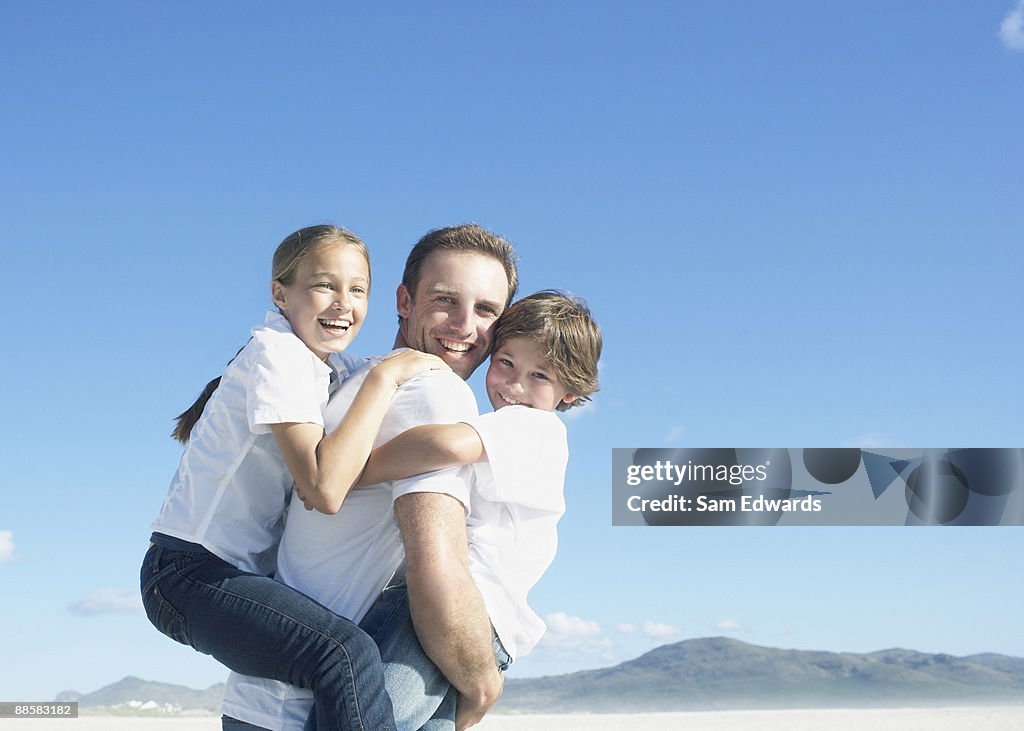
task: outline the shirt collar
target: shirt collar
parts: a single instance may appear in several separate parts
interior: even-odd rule
[[[314,362],[317,375],[330,377],[336,373],[338,382],[343,381],[348,372],[348,367],[344,360],[334,357],[341,354],[330,354],[327,362],[323,361],[310,350],[309,355]],[[294,334],[292,327],[286,318],[278,312],[269,309],[265,314],[264,326],[275,331]]]
[[[265,314],[264,323],[265,326],[278,331],[293,333],[291,326],[287,319],[283,315],[276,311],[272,310],[267,310]]]

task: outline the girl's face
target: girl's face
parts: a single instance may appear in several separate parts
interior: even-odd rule
[[[551,368],[545,354],[534,340],[524,337],[507,339],[492,355],[486,377],[486,389],[488,397],[495,410],[511,405],[520,405],[551,411],[561,402],[570,403],[578,397],[569,393]]]
[[[343,351],[355,337],[366,314],[370,281],[369,265],[357,247],[342,243],[329,243],[317,247],[303,257],[290,284],[286,285],[276,280],[272,282],[272,296],[275,303],[288,320],[294,332],[306,346],[320,358],[326,360],[329,354]]]

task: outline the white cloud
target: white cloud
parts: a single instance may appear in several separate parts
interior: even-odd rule
[[[591,620],[587,620],[560,612],[548,614],[545,618],[549,633],[575,638],[600,636],[602,632],[598,622]]]
[[[7,529],[0,531],[0,563],[4,563],[13,559],[15,551],[15,545],[13,539],[13,533]]]
[[[841,446],[847,448],[874,449],[872,450],[885,449],[894,449],[905,448],[901,440],[891,435],[877,432],[869,432],[844,441]]]
[[[716,630],[730,632],[746,631],[746,627],[740,622],[736,620],[727,618],[717,621],[714,626]]]
[[[1016,5],[1003,20],[1000,26],[999,35],[1003,43],[1008,49],[1020,51],[1024,51],[1024,0],[1019,0]]]
[[[94,591],[67,607],[72,613],[83,615],[91,615],[115,613],[130,613],[142,609],[141,595],[136,588],[127,589],[123,588],[115,589],[108,588]]]
[[[549,627],[541,642],[547,650],[555,652],[560,658],[569,655],[581,658],[605,654],[612,646],[612,641],[605,635],[598,622],[558,611],[547,615],[543,618]]]
[[[685,427],[678,425],[673,425],[663,438],[663,442],[670,443],[674,442],[678,439],[686,432]]]
[[[638,631],[638,627],[636,625],[624,623],[616,625],[616,630],[621,633],[635,633]]]
[[[680,634],[680,630],[673,626],[652,621],[648,621],[643,624],[642,630],[643,634],[649,637],[660,639],[668,638]]]

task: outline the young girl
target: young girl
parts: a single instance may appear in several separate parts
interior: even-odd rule
[[[426,425],[412,428],[372,451],[359,484],[374,484],[460,464],[473,465],[467,523],[470,570],[483,598],[494,630],[496,659],[500,670],[533,649],[545,630],[544,622],[527,604],[527,594],[553,560],[557,545],[556,525],[564,510],[563,484],[568,455],[565,425],[552,412],[566,410],[587,400],[598,389],[597,366],[603,344],[600,331],[584,301],[555,291],[543,291],[519,300],[501,314],[494,328],[494,349],[486,375],[486,393],[495,411],[463,423]]]
[[[384,689],[380,656],[374,642],[357,626],[270,577],[290,489],[328,489],[345,494],[357,478],[377,427],[397,386],[423,370],[448,367],[438,358],[409,350],[381,362],[371,372],[340,428],[325,436],[321,413],[331,391],[355,363],[340,356],[356,335],[366,314],[370,277],[367,248],[356,235],[334,226],[313,226],[289,235],[274,253],[271,292],[277,312],[270,312],[219,378],[209,384],[195,404],[180,416],[175,434],[186,446],[162,510],[152,525],[153,535],[141,572],[142,598],[150,621],[169,637],[210,655],[237,672],[282,680],[314,691],[317,729],[394,729],[393,709]]]

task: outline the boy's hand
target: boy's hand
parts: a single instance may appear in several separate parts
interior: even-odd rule
[[[296,497],[300,500],[307,511],[311,511],[315,508],[311,499],[303,493],[297,484],[293,483],[293,490]]]
[[[450,370],[449,365],[437,356],[410,349],[387,357],[373,369],[380,372],[379,376],[387,378],[388,382],[393,382],[394,388],[398,388],[407,380],[428,370]]]

